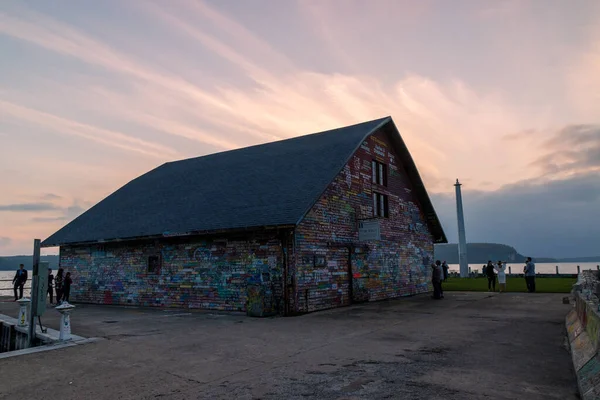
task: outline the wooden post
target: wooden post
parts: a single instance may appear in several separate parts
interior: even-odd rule
[[[38,293],[38,283],[39,265],[40,259],[41,239],[34,239],[33,260],[31,283],[30,295],[31,301],[31,308],[29,316],[28,339],[29,347],[33,347],[35,340],[36,325],[35,316],[37,314],[36,310],[36,306]]]
[[[556,265],[556,274],[559,275],[559,267],[560,266]]]
[[[509,271],[509,275],[513,274],[512,273],[511,266],[508,267]]]
[[[577,269],[577,273],[580,274],[580,267],[578,264]]]

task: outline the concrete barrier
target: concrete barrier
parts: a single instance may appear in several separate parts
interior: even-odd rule
[[[19,353],[26,354],[28,350],[32,351],[44,347],[55,349],[58,345],[70,342],[76,344],[82,344],[96,339],[89,339],[76,335],[70,334],[69,340],[61,340],[61,332],[47,327],[43,332],[40,327],[36,325],[35,340],[34,348],[29,348],[28,343],[28,326],[23,327],[19,326],[19,321],[15,318],[6,315],[0,314],[0,359]]]
[[[0,353],[24,349],[28,347],[28,333],[26,327],[18,327],[16,321],[7,321],[0,318]]]
[[[575,301],[575,308],[568,313],[565,322],[575,371],[577,378],[581,399],[585,400],[600,399],[600,358],[599,354],[600,332],[600,324],[599,299],[597,295],[600,282],[597,272],[587,271],[582,271],[573,290],[573,294]]]

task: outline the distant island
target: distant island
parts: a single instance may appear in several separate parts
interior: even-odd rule
[[[527,257],[521,254],[513,247],[507,245],[491,243],[467,243],[467,251],[468,263],[475,264],[484,264],[489,260],[496,261],[521,262]],[[445,260],[450,264],[458,264],[458,244],[436,244],[434,250],[434,259]],[[569,262],[574,263],[578,262],[582,263],[589,262],[600,262],[600,256],[571,258],[561,258],[563,259],[531,256],[535,262],[544,263],[564,263]]]
[[[18,269],[19,265],[23,263],[27,270],[32,270],[33,256],[31,255],[18,255],[16,256],[0,256],[0,271],[10,271]],[[46,255],[40,257],[40,261],[49,263],[49,267],[55,270],[58,268],[59,259],[58,255]]]

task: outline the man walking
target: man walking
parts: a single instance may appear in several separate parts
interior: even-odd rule
[[[15,301],[23,297],[23,292],[24,286],[28,278],[27,272],[24,268],[24,264],[20,264],[20,268],[17,271],[13,280]],[[16,293],[19,289],[19,295]]]
[[[532,257],[527,257],[526,261],[526,265],[524,269],[526,282],[528,291],[531,293],[535,292],[535,265],[532,261]]]

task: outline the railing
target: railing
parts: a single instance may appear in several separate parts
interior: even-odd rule
[[[0,282],[11,282],[12,284],[13,280],[11,279],[0,279]],[[8,290],[13,291],[14,289],[14,287],[10,287],[6,288],[0,288],[0,291],[4,290]],[[23,289],[26,290],[30,290],[31,288],[31,286],[24,286]]]

